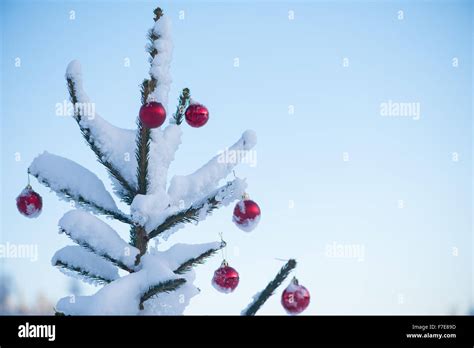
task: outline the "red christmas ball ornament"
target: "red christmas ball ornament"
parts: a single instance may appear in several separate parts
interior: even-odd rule
[[[251,200],[244,196],[244,199],[238,202],[234,208],[233,217],[233,222],[242,230],[246,232],[252,231],[258,224],[260,220],[261,214],[260,208],[257,203]]]
[[[233,268],[229,266],[227,262],[224,260],[219,268],[215,272],[212,281],[212,285],[219,291],[225,293],[229,293],[235,290],[239,283],[239,275],[237,271]]]
[[[19,212],[23,215],[30,218],[35,218],[39,216],[41,212],[42,208],[42,198],[39,194],[34,191],[29,184],[20,194],[16,199],[16,204]]]
[[[198,128],[204,126],[207,122],[209,118],[209,112],[207,108],[203,105],[199,104],[193,104],[189,105],[185,112],[185,118],[187,123],[192,127]]]
[[[283,307],[284,307],[288,314],[294,315],[303,312],[308,306],[310,302],[310,295],[308,290],[303,286],[299,284],[297,279],[294,277],[289,286],[283,291],[281,299],[281,303]]]
[[[166,118],[166,111],[162,104],[158,102],[152,101],[141,106],[139,113],[140,122],[141,122],[143,126],[150,129],[160,127],[164,122]]]

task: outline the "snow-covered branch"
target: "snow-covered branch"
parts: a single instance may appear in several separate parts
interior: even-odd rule
[[[171,23],[168,17],[163,15],[160,9],[155,12],[155,23],[149,34],[150,45],[149,50],[151,60],[151,64],[149,72],[151,79],[149,84],[151,85],[147,100],[153,100],[162,104],[164,108],[168,111],[168,97],[172,80],[171,77],[170,68],[172,57],[173,46],[170,29]],[[159,128],[150,130],[149,158],[148,169],[148,191],[145,193],[158,193],[166,190],[168,169],[170,164],[174,159],[174,155],[180,144],[182,132],[180,128],[176,124],[171,124],[163,130]]]
[[[226,243],[222,241],[220,242],[214,242],[198,244],[193,244],[177,243],[165,251],[155,251],[155,256],[161,258],[174,273],[178,274],[182,274],[190,270],[194,266],[202,263],[209,257],[219,250],[225,247]]]
[[[203,196],[208,194],[218,186],[220,180],[228,176],[236,165],[240,163],[245,156],[241,155],[255,146],[257,141],[255,133],[248,129],[236,143],[226,150],[226,153],[234,154],[228,159],[221,155],[216,156],[195,172],[186,176],[174,176],[171,180],[168,192],[171,202],[175,203],[180,201],[184,201],[185,205],[193,202]]]
[[[93,284],[100,284],[109,283],[119,278],[118,269],[113,265],[94,253],[90,252],[79,246],[66,246],[55,253],[51,261],[53,266],[59,267],[61,271],[67,275],[76,277],[86,282]]]
[[[172,161],[174,160],[176,151],[177,151],[181,142],[182,132],[181,127],[175,124],[169,124],[164,130],[156,129],[152,131],[152,138],[150,144],[148,170],[148,178],[149,180],[147,193],[152,194],[160,194],[162,200],[166,198],[166,188],[168,177],[168,170]]]
[[[246,187],[246,184],[244,180],[237,178],[216,190],[204,198],[197,201],[187,208],[183,209],[171,214],[166,211],[160,216],[158,216],[145,225],[147,230],[151,230],[148,235],[150,239],[162,234],[167,231],[165,238],[169,237],[170,235],[186,223],[193,222],[198,222],[203,220],[214,210],[222,206],[226,206],[233,201],[242,197]],[[153,214],[142,209],[140,213],[142,217],[144,216],[152,218]]]
[[[92,172],[73,161],[47,152],[45,152],[33,160],[29,168],[29,173],[36,177],[40,183],[52,189],[60,198],[68,201],[72,200],[89,210],[93,212],[109,216],[126,223],[131,223],[130,217],[120,211],[111,196],[107,191],[101,180]]]
[[[67,68],[66,75],[71,101],[74,105],[75,111],[75,118],[85,139],[97,157],[98,161],[106,167],[114,185],[114,190],[121,199],[128,203],[132,201],[137,187],[136,174],[137,162],[133,155],[135,151],[135,130],[122,129],[114,126],[98,115],[95,111],[95,104],[91,102],[83,87],[81,66],[79,62],[75,60],[70,62]]]
[[[56,307],[57,311],[69,315],[134,315],[138,314],[145,301],[160,294],[175,290],[185,282],[185,278],[174,274],[167,266],[163,259],[158,256],[147,254],[142,257],[141,267],[137,272],[131,273],[116,280],[106,285],[95,294],[90,296],[76,296],[73,301],[68,297],[62,298],[58,303]]]
[[[166,108],[168,101],[168,96],[172,79],[171,80],[170,66],[172,58],[173,45],[171,35],[171,23],[168,17],[163,15],[160,9],[160,13],[155,13],[155,23],[149,35],[150,42],[149,51],[151,58],[150,76],[156,83],[153,90],[150,94],[149,97],[162,104]]]
[[[160,293],[165,293],[174,291],[178,289],[182,285],[187,281],[182,278],[177,278],[179,279],[164,281],[166,282],[160,282],[159,284],[151,286],[140,298],[139,309],[142,310],[144,309],[144,302],[157,295]]]
[[[211,248],[205,251],[196,257],[191,258],[185,262],[182,263],[174,272],[178,274],[182,274],[188,271],[192,268],[197,265],[202,265],[207,259],[213,255],[218,251],[224,247],[225,247],[225,243],[220,243],[219,245],[213,248]]]
[[[290,274],[292,270],[296,267],[297,263],[294,259],[290,259],[280,270],[274,279],[266,286],[264,290],[256,294],[253,298],[252,302],[243,310],[241,314],[245,316],[254,316],[261,307]]]
[[[181,93],[179,99],[177,108],[175,113],[171,119],[170,118],[170,123],[174,123],[178,125],[180,125],[185,117],[185,113],[186,109],[189,104],[190,100],[190,91],[188,88],[184,88]]]
[[[81,246],[110,261],[121,268],[130,272],[134,270],[136,258],[140,251],[126,242],[119,236],[117,232],[104,222],[92,215],[82,210],[72,210],[65,214],[59,221],[60,232],[64,232],[74,241]]]

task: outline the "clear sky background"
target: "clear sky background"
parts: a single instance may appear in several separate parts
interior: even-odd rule
[[[187,314],[237,314],[248,304],[253,294],[262,289],[284,263],[281,259],[296,258],[299,264],[295,274],[311,293],[311,303],[305,314],[434,314],[465,313],[473,302],[472,173],[472,28],[473,4],[468,1],[312,2],[256,1],[252,2],[176,1],[144,2],[132,1],[7,1],[0,3],[2,41],[1,64],[1,243],[38,244],[39,260],[0,259],[0,267],[15,277],[17,291],[31,301],[40,290],[55,300],[68,295],[67,278],[49,264],[54,252],[72,241],[57,232],[57,221],[71,207],[33,179],[33,188],[43,196],[44,210],[39,219],[26,219],[17,212],[14,199],[26,184],[26,169],[34,157],[45,150],[74,160],[95,172],[110,187],[107,175],[85,144],[73,119],[55,115],[55,105],[68,99],[64,73],[69,60],[78,59],[82,62],[85,86],[102,117],[123,128],[133,128],[140,105],[139,83],[148,75],[145,34],[152,25],[152,11],[158,4],[172,20],[174,41],[173,82],[169,108],[173,111],[181,88],[190,87],[193,96],[210,108],[210,122],[199,130],[184,125],[183,143],[171,168],[171,174],[188,174],[237,139],[246,128],[258,132],[257,166],[241,165],[236,174],[248,179],[250,196],[263,208],[260,226],[249,235],[237,229],[231,221],[232,207],[222,209],[198,226],[191,225],[175,234],[163,247],[179,242],[204,242],[216,240],[221,231],[228,243],[228,262],[239,271],[242,280],[234,294],[219,294],[209,283],[222,258],[218,255],[197,269],[196,285],[203,291],[191,301]],[[420,119],[380,116],[380,104],[387,101],[420,103]],[[326,247],[335,244],[363,246],[364,258],[328,257]],[[285,314],[278,301],[283,286],[258,313],[265,314]],[[126,225],[112,224],[128,240]],[[15,58],[21,58],[21,67],[15,67]],[[85,287],[86,294],[99,288]],[[70,11],[75,11],[75,20],[70,20]],[[350,65],[342,66],[345,57]]]

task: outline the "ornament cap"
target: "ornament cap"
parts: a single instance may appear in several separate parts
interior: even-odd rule
[[[227,267],[229,266],[228,262],[224,259],[221,264],[220,268]]]
[[[248,200],[250,199],[250,195],[246,192],[244,192],[242,196],[242,200]]]
[[[291,284],[298,285],[299,285],[299,281],[298,280],[295,276],[293,277],[291,282],[293,283]]]

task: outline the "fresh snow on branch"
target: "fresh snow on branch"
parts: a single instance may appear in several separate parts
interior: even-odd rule
[[[93,207],[85,206],[101,213],[101,209],[116,213],[121,214],[111,195],[107,191],[104,185],[100,179],[92,172],[71,160],[49,153],[45,152],[34,159],[29,168],[29,172],[34,176],[42,183],[49,187],[61,198],[65,200],[73,200],[80,203],[92,203]]]
[[[169,268],[175,271],[183,265],[189,261],[197,258],[206,252],[219,250],[222,246],[222,242],[209,242],[211,243],[196,244],[192,244],[178,243],[174,245],[165,251],[156,253],[164,260],[165,260]]]
[[[253,295],[250,303],[242,310],[240,314],[243,316],[248,315],[246,314],[251,307],[254,306],[256,301],[261,297],[262,291],[260,291]]]
[[[137,272],[129,274],[106,285],[95,294],[91,296],[76,296],[73,302],[70,297],[63,298],[58,302],[56,310],[67,315],[134,315],[139,314],[139,308],[142,296],[151,288],[161,283],[172,280],[184,278],[175,274],[165,265],[160,257],[148,254],[141,257],[141,269]]]
[[[113,265],[99,256],[79,246],[66,246],[57,251],[54,255],[51,262],[53,266],[58,266],[63,273],[77,278],[92,284],[99,284],[105,282],[110,282],[119,278],[118,269]]]
[[[81,65],[76,59],[69,63],[66,73],[66,78],[73,82],[78,104],[78,111],[84,114],[81,118],[79,122],[80,126],[90,132],[94,145],[98,147],[103,156],[102,160],[112,163],[113,165],[130,185],[135,188],[137,184],[136,176],[137,164],[135,156],[136,138],[136,131],[132,130],[124,129],[114,126],[98,115],[95,111],[95,106],[91,109],[90,105],[95,105],[90,100],[83,88]],[[122,189],[117,181],[111,176],[115,190],[120,192]],[[83,113],[85,109],[90,110],[94,110],[92,114],[89,112]]]
[[[120,237],[118,233],[107,224],[93,215],[81,210],[73,210],[66,213],[59,221],[60,232],[64,232],[73,240],[80,245],[90,249],[97,254],[113,261],[117,261],[130,269],[134,268],[136,256],[139,254],[139,250],[126,242]]]
[[[174,160],[176,151],[181,143],[182,131],[181,127],[175,124],[170,124],[163,130],[159,129],[153,130],[152,136],[152,140],[150,143],[150,148],[148,170],[148,182],[149,180],[148,192],[152,194],[160,194],[163,199],[167,199],[166,190],[168,175],[168,170],[172,161]]]
[[[194,202],[188,210],[198,210],[195,214],[196,218],[193,220],[197,223],[205,220],[212,212],[216,208],[229,205],[232,202],[241,198],[244,193],[247,186],[245,180],[237,178],[218,189],[217,189],[212,192],[206,197]],[[184,227],[184,223],[180,223],[164,232],[164,233],[160,235],[165,241],[174,233],[178,230]]]
[[[174,176],[171,180],[168,193],[172,202],[176,203],[181,200],[184,201],[185,205],[191,203],[208,194],[218,185],[220,180],[223,179],[232,172],[233,168],[242,160],[241,156],[236,156],[234,161],[230,161],[222,160],[222,155],[217,155],[202,167],[190,175],[184,176]],[[247,130],[237,142],[225,151],[234,152],[247,151],[253,148],[257,143],[256,135],[253,131]]]
[[[170,215],[172,215],[179,210],[175,207],[171,207],[167,195],[163,192],[158,193],[143,195],[139,194],[135,196],[130,208],[132,220],[142,226],[144,226],[146,231],[149,232],[156,228],[160,224]]]
[[[169,91],[172,80],[170,70],[170,66],[172,58],[173,45],[171,35],[171,23],[168,17],[163,15],[155,24],[153,28],[153,32],[158,38],[153,43],[153,47],[157,50],[158,54],[155,55],[151,63],[150,74],[157,82],[156,88],[154,90],[149,96],[149,100],[153,98],[156,101],[161,103],[167,109]]]
[[[200,293],[200,291],[193,283],[195,279],[195,274],[194,269],[179,276],[187,281],[176,290],[171,292],[163,292],[148,301],[144,302],[144,309],[140,314],[147,315],[182,315],[185,309],[189,304],[192,298]]]
[[[166,190],[168,170],[170,164],[174,159],[174,155],[180,144],[182,132],[180,127],[176,125],[170,125],[163,130],[158,129],[151,130],[151,135],[148,173],[149,193],[162,193]],[[168,17],[163,15],[155,24],[152,30],[158,39],[153,41],[153,47],[158,52],[153,58],[150,69],[150,76],[156,80],[156,87],[148,97],[148,101],[153,100],[160,102],[168,111],[168,99],[171,83],[172,82],[170,68],[172,57],[173,45],[171,35],[171,23]]]
[[[247,186],[245,180],[237,178],[225,185],[213,191],[209,194],[186,206],[180,205],[171,205],[163,210],[159,210],[169,205],[168,201],[161,200],[160,195],[137,195],[134,200],[131,206],[131,211],[132,219],[144,226],[152,239],[158,235],[166,240],[175,232],[186,224],[191,221],[196,222],[202,221],[216,208],[229,205],[232,202],[241,198]]]

